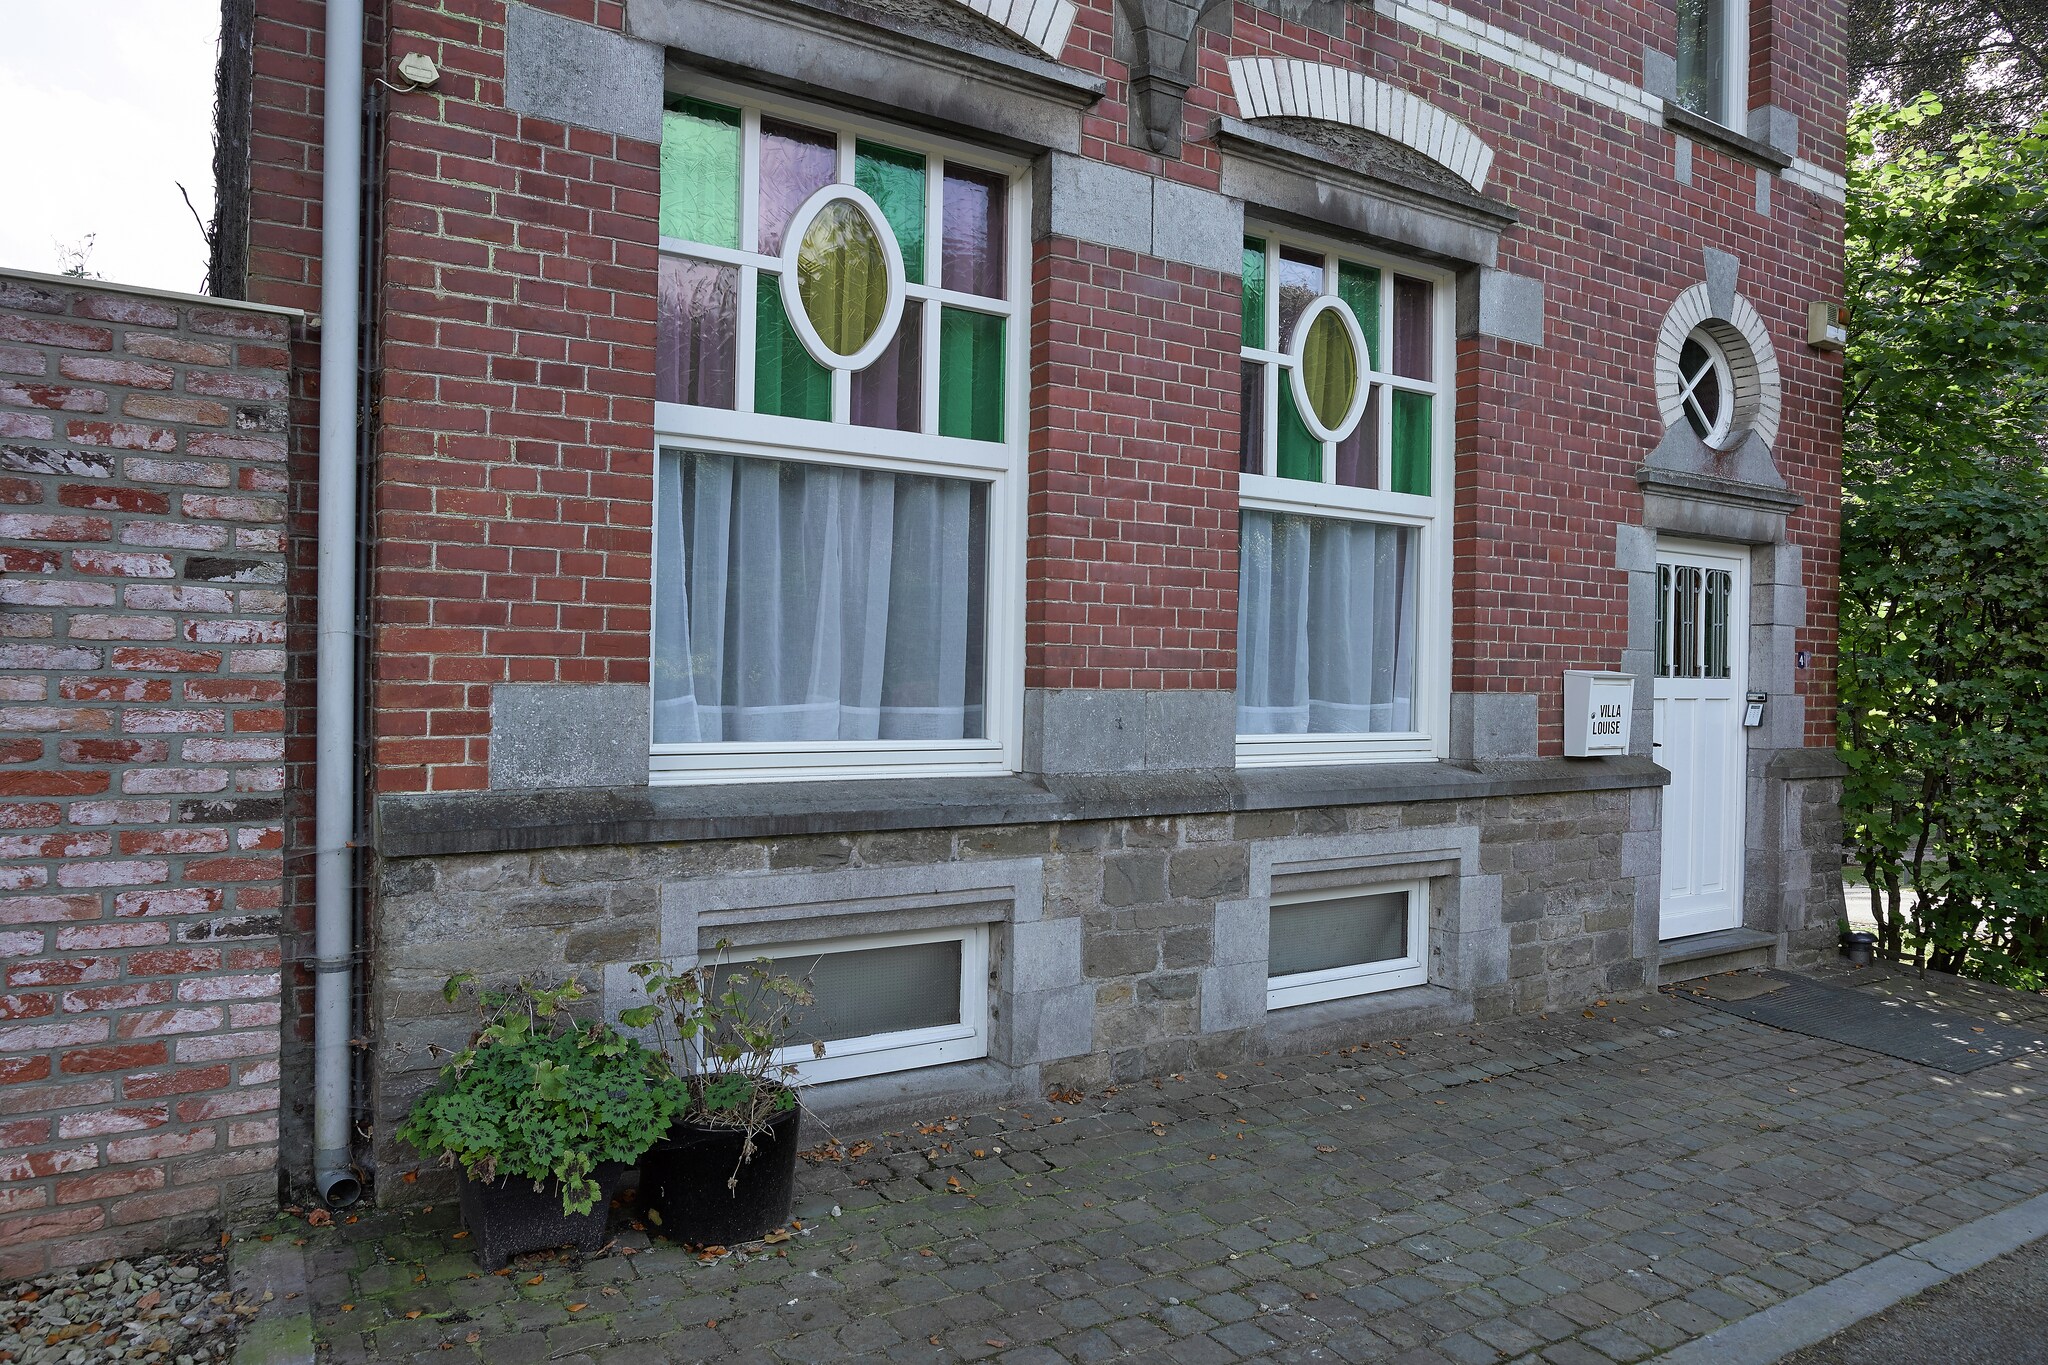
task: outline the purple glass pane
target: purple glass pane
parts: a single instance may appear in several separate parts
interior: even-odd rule
[[[812,194],[837,179],[837,141],[836,134],[769,117],[762,117],[759,171],[759,205],[758,250],[765,254],[780,254],[787,228],[796,211]]]
[[[1433,287],[1429,282],[1397,275],[1394,282],[1393,372],[1404,377],[1426,380],[1432,378],[1432,309]]]
[[[942,284],[945,289],[987,297],[1005,298],[1005,257],[1007,178],[997,174],[948,164],[944,178]]]
[[[732,267],[685,257],[662,257],[658,266],[657,401],[725,408],[735,407],[738,271]]]
[[[1379,457],[1379,386],[1374,386],[1369,392],[1369,396],[1358,425],[1347,438],[1336,445],[1335,480],[1337,484],[1360,488],[1378,488]]]
[[[1242,364],[1240,437],[1241,447],[1240,468],[1243,473],[1265,474],[1265,440],[1264,402],[1266,363],[1245,360]]]
[[[1278,292],[1278,332],[1273,342],[1275,348],[1285,351],[1292,347],[1297,322],[1310,303],[1325,292],[1325,269],[1322,255],[1284,247],[1280,252],[1276,281]]]
[[[896,336],[873,364],[851,376],[851,419],[854,424],[903,431],[917,431],[921,428],[922,305],[914,301],[906,304]]]

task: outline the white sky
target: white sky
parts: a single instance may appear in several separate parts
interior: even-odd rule
[[[54,273],[63,268],[60,247],[76,247],[88,233],[97,235],[86,269],[111,281],[188,292],[201,290],[207,265],[204,241],[177,189],[181,180],[201,217],[211,221],[213,79],[220,8],[217,0],[0,0],[0,134],[6,141],[6,176],[0,188],[0,266]]]

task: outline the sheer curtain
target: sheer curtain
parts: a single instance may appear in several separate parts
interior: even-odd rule
[[[1414,648],[1416,605],[1414,529],[1364,522],[1247,510],[1242,514],[1238,675],[1239,730],[1240,734],[1398,733],[1414,731]]]
[[[982,651],[986,513],[985,487],[966,481],[713,454],[667,451],[661,458],[657,493],[658,541],[654,668],[654,738],[657,743],[963,739],[982,736]]]

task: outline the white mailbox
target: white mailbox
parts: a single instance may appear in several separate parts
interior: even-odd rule
[[[1627,754],[1629,745],[1631,719],[1634,703],[1635,680],[1632,674],[1589,670],[1566,670],[1564,677],[1564,753],[1570,757],[1591,757]]]

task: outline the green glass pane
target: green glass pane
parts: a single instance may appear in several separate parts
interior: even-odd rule
[[[880,328],[889,296],[888,266],[881,239],[863,211],[848,199],[831,200],[811,221],[799,246],[797,258],[797,289],[806,315],[827,350],[845,358],[861,350]]]
[[[1365,339],[1368,356],[1368,367],[1384,370],[1383,358],[1377,354],[1380,343],[1379,305],[1380,273],[1377,269],[1347,261],[1340,261],[1338,296],[1351,308]]]
[[[1242,283],[1242,344],[1263,349],[1266,345],[1265,319],[1266,315],[1266,244],[1260,239],[1246,237],[1243,244]]]
[[[1277,473],[1279,477],[1319,482],[1323,479],[1323,443],[1312,435],[1300,417],[1290,377],[1283,371],[1279,384],[1278,425],[1278,462]]]
[[[1325,429],[1334,430],[1348,413],[1359,386],[1358,357],[1353,341],[1336,308],[1328,308],[1316,316],[1309,329],[1303,348],[1302,362],[1303,386],[1312,413]]]
[[[1431,493],[1432,399],[1431,395],[1398,390],[1393,392],[1392,421],[1392,492],[1427,496]]]
[[[1004,318],[949,306],[941,313],[939,419],[939,435],[987,441],[1003,440],[1005,375],[1004,356]]]
[[[796,334],[784,310],[778,276],[764,271],[759,277],[757,292],[755,410],[760,413],[829,421],[831,414],[830,372],[811,358]]]
[[[898,242],[908,280],[917,284],[924,282],[924,249],[926,214],[926,160],[922,155],[863,140],[856,142],[855,185],[876,201]]]
[[[673,98],[664,114],[661,152],[659,234],[731,249],[739,245],[740,111],[695,100]]]

